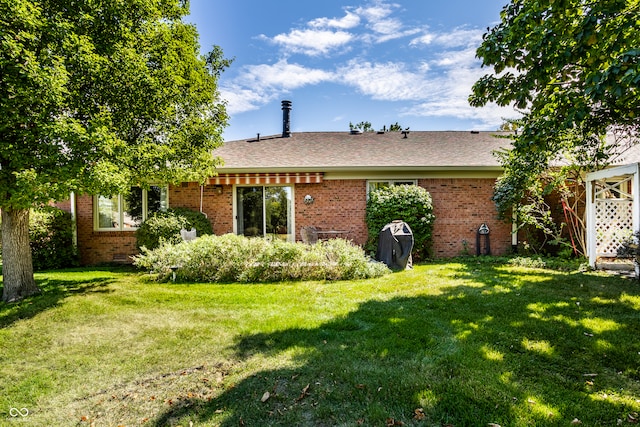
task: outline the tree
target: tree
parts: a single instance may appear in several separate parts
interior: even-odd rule
[[[492,66],[494,71],[475,82],[469,101],[472,106],[482,106],[492,101],[502,106],[511,105],[523,112],[517,134],[512,136],[513,149],[500,157],[506,171],[497,186],[494,198],[501,213],[517,205],[554,161],[568,158],[584,170],[595,170],[606,166],[613,157],[637,141],[640,125],[640,33],[636,30],[640,22],[640,2],[636,0],[544,0],[538,1],[514,0],[501,11],[501,22],[486,33],[476,53],[485,66]],[[615,138],[604,138],[607,133]]]
[[[362,121],[358,123],[354,125],[354,124],[350,122],[349,125],[351,131],[357,130],[363,132],[372,132],[374,131],[371,123],[367,121]]]
[[[68,198],[70,192],[111,194],[124,193],[134,184],[145,187],[155,182],[176,182],[180,180],[201,180],[212,173],[217,163],[210,151],[221,143],[221,131],[227,121],[226,111],[217,91],[217,78],[230,63],[217,46],[203,58],[199,53],[198,36],[194,27],[183,22],[181,18],[188,13],[188,2],[183,0],[80,2],[61,0],[0,0],[0,145],[0,209],[2,213],[3,301],[15,301],[37,292],[29,249],[28,225],[29,208]]]

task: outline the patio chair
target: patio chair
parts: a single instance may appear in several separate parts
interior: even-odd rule
[[[190,229],[192,230],[187,230],[183,228],[180,231],[181,236],[184,242],[185,241],[191,241],[196,239],[197,237],[197,233],[195,228]]]
[[[307,244],[314,244],[318,242],[318,232],[316,227],[310,226],[306,226],[308,227],[302,227],[301,230],[301,237],[303,242]]]

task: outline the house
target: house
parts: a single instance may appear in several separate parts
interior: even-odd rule
[[[203,186],[191,181],[176,186],[154,187],[148,190],[136,189],[126,200],[121,197],[83,196],[71,200],[69,207],[75,215],[77,227],[77,242],[83,265],[126,260],[136,252],[134,229],[149,212],[168,207],[186,207],[203,212],[211,220],[215,234],[234,233],[250,236],[272,236],[293,241],[301,241],[301,227],[312,226],[336,232],[362,245],[367,239],[365,212],[368,191],[381,186],[403,184],[418,185],[428,190],[433,200],[435,219],[433,238],[433,256],[451,257],[466,253],[475,254],[478,231],[483,224],[489,228],[491,254],[508,254],[515,243],[511,225],[498,217],[492,198],[495,181],[501,175],[501,167],[493,153],[510,144],[496,132],[424,131],[388,132],[290,132],[290,102],[283,101],[283,134],[271,136],[257,136],[246,140],[228,141],[214,152],[226,162]]]

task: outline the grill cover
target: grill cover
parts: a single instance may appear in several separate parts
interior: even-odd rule
[[[397,220],[385,225],[380,233],[376,255],[376,260],[380,261],[384,263],[393,270],[402,270],[412,268],[411,253],[414,243],[414,239],[413,234],[408,224],[403,221]]]

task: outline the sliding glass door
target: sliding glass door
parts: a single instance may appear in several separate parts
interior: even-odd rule
[[[248,237],[264,237],[279,238],[285,240],[293,240],[292,207],[292,186],[251,186],[249,187],[237,187],[236,195],[237,223],[237,234],[244,235]]]

